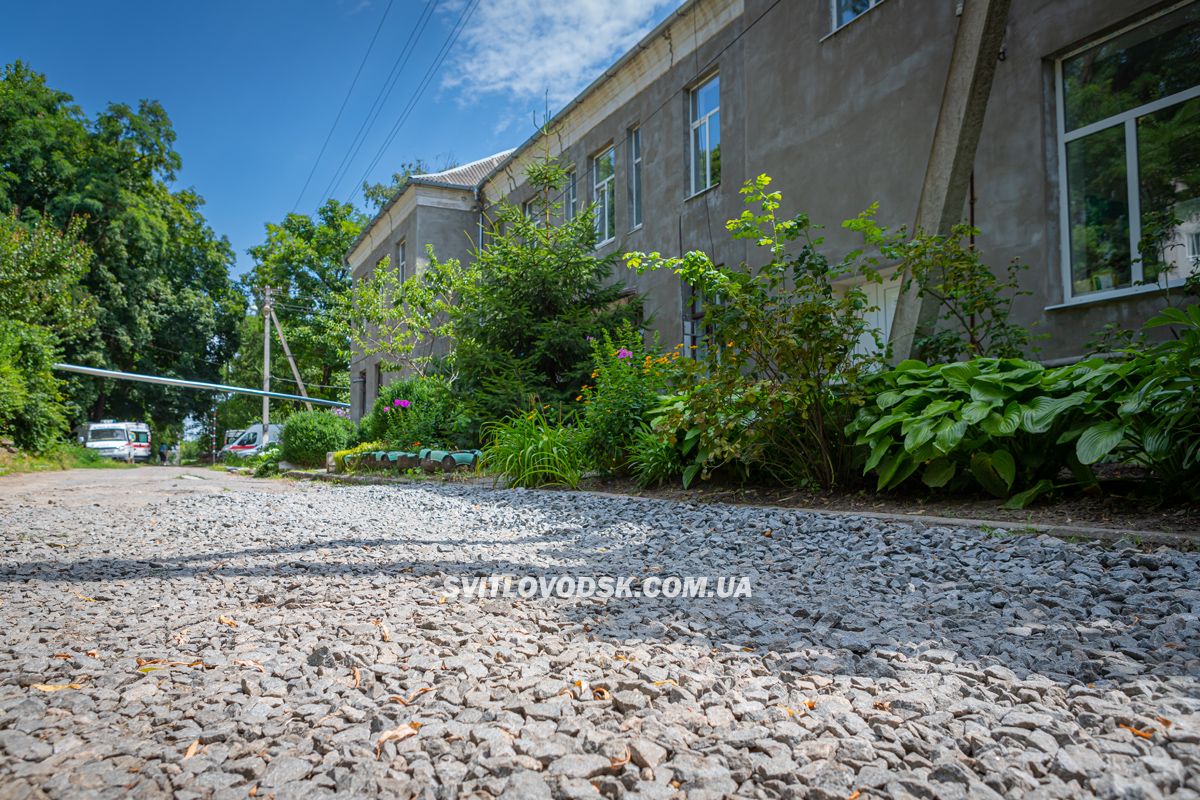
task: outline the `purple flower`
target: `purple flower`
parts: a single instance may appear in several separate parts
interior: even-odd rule
[[[406,409],[410,407],[411,403],[406,399],[396,400],[396,405],[402,408]]]
[[[630,358],[634,355],[631,351],[623,347],[618,350],[616,357],[619,359],[623,359]]]
[[[393,407],[397,407],[401,406],[402,401],[399,399],[395,399],[397,400],[394,400],[392,405]]]

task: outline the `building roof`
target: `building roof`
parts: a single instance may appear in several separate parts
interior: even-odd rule
[[[410,180],[419,183],[426,183],[473,189],[514,151],[510,149],[469,163],[438,172],[411,176]]]
[[[423,185],[472,191],[501,163],[505,161],[513,151],[509,149],[463,165],[434,173],[410,176],[404,188],[384,204],[351,244],[344,259],[347,264],[350,256],[378,223],[385,218],[390,209],[405,195],[410,187],[416,185]]]

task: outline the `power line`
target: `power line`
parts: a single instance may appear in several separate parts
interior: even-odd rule
[[[444,44],[408,103],[364,173],[358,183],[363,183],[379,162],[420,100],[428,86],[478,7],[480,0],[472,0],[465,8],[447,40]]]
[[[343,99],[333,122],[321,147],[317,157],[292,208],[291,213],[296,211],[310,182],[318,167],[349,100],[355,88],[375,43],[391,10],[394,0],[389,1],[352,80],[350,86]]]
[[[396,83],[415,50],[415,44],[424,30],[441,0],[427,0],[405,43],[393,63],[388,75],[381,86],[348,149],[341,160],[324,192],[322,197],[332,197],[350,165],[365,142],[367,135],[374,124],[395,87]]]

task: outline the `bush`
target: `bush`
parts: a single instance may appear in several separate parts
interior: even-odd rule
[[[345,449],[354,432],[353,425],[346,419],[324,411],[306,411],[294,414],[288,418],[283,428],[282,447],[282,459],[294,464],[311,467],[324,466],[327,452]]]
[[[580,428],[563,422],[551,423],[540,406],[523,415],[511,417],[503,421],[484,425],[486,441],[480,467],[505,478],[508,486],[531,488],[543,486],[562,486],[573,489],[577,488],[588,466],[584,437]]]
[[[804,214],[785,220],[776,215],[782,195],[765,191],[771,180],[764,174],[741,189],[747,203],[762,213],[748,210],[725,226],[736,239],[751,239],[768,254],[764,266],[720,267],[703,253],[691,252],[681,259],[634,253],[626,255],[630,267],[638,270],[670,268],[702,298],[709,346],[705,355],[707,373],[665,407],[653,427],[675,444],[689,462],[683,470],[684,483],[726,467],[784,484],[830,488],[857,480],[853,450],[843,430],[863,401],[862,378],[880,364],[878,338],[864,317],[870,309],[865,292],[855,284],[843,289],[842,282],[878,281],[874,260],[855,250],[836,263],[823,254],[818,229]],[[884,231],[872,221],[873,208],[843,225],[862,234],[868,245],[884,242]],[[861,343],[874,338],[876,348],[864,348]]]
[[[678,349],[664,355],[655,347],[647,349],[644,345],[642,332],[625,323],[612,336],[606,330],[592,340],[594,385],[586,385],[576,399],[584,403],[581,423],[587,454],[595,468],[608,472],[620,471],[629,463],[633,442],[649,420],[651,410],[657,405],[659,396],[667,392],[690,363],[680,359]]]
[[[1016,260],[1010,263],[1003,281],[982,261],[979,251],[968,242],[981,231],[968,225],[958,224],[945,236],[918,233],[911,241],[897,245],[886,242],[882,248],[886,256],[899,259],[906,277],[902,290],[907,292],[915,281],[917,298],[930,298],[936,303],[938,324],[918,335],[914,342],[915,350],[932,362],[950,362],[965,357],[1018,358],[1029,348],[1031,337],[1028,328],[1008,321],[1015,298],[1032,293],[1019,290],[1018,274],[1027,267]]]
[[[0,437],[11,437],[18,448],[38,452],[46,451],[66,434],[67,424],[59,390],[59,382],[51,372],[57,350],[55,336],[46,329],[12,320],[0,320]]]
[[[464,407],[444,379],[433,377],[415,377],[397,381],[385,387],[376,401],[371,412],[363,418],[359,430],[359,438],[363,441],[383,441],[405,450],[423,447],[468,448],[474,444],[470,437],[471,421]]]
[[[668,481],[680,478],[684,470],[683,454],[674,442],[650,427],[641,427],[635,433],[629,447],[630,458],[629,465],[634,480],[641,487],[659,486]]]
[[[376,451],[386,451],[390,449],[389,443],[380,441],[366,441],[346,449],[334,452],[334,459],[337,470],[343,472],[350,472],[355,471],[357,464],[356,456],[364,453]]]
[[[1200,405],[1195,388],[1200,379],[1200,305],[1185,310],[1169,309],[1148,323],[1148,327],[1177,326],[1183,330],[1177,337],[1149,348],[1126,351],[1127,359],[1109,362],[1096,358],[1054,369],[1019,359],[980,359],[930,367],[919,361],[907,361],[871,380],[874,397],[848,428],[858,444],[871,448],[863,472],[876,474],[878,491],[895,488],[915,476],[931,488],[980,487],[998,497],[1010,497],[1008,505],[1018,508],[1063,485],[1058,474],[1069,469],[1078,484],[1096,484],[1092,466],[1104,459],[1146,467],[1156,476],[1155,486],[1164,497],[1200,497],[1193,478],[1200,467]]]

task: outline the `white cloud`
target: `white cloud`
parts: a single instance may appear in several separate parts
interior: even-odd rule
[[[443,68],[443,86],[459,90],[467,101],[486,94],[505,94],[516,100],[543,99],[547,94],[552,111],[560,108],[654,27],[665,9],[676,7],[681,0],[482,0]],[[464,0],[447,4],[448,11],[461,12]],[[459,17],[455,12],[450,24]]]

